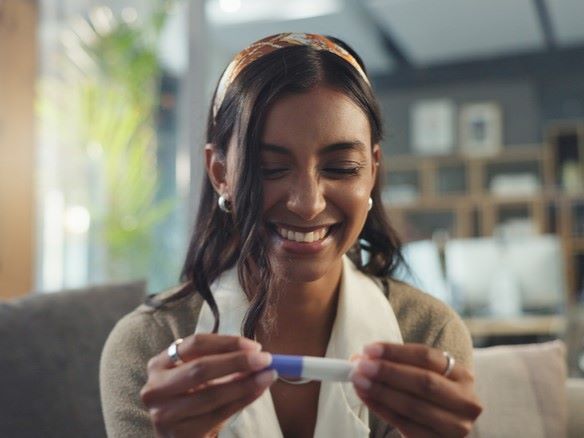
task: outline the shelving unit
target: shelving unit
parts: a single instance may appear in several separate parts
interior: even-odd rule
[[[536,233],[556,233],[562,240],[566,270],[566,284],[570,292],[569,301],[575,301],[583,288],[584,265],[584,122],[557,123],[548,127],[545,145],[511,145],[496,155],[487,157],[470,157],[459,154],[444,156],[389,156],[386,160],[386,186],[384,198],[391,220],[405,242],[431,238],[435,230],[447,231],[451,238],[464,238],[492,236],[498,226],[514,218],[530,220]]]

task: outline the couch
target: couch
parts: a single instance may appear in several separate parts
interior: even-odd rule
[[[16,301],[0,303],[0,437],[34,438],[105,437],[105,433],[99,399],[98,367],[100,354],[104,341],[118,319],[141,303],[145,297],[145,284],[139,282],[111,286],[93,287],[82,290],[33,295]],[[584,437],[584,379],[566,379],[565,346],[559,341],[549,343],[476,349],[475,356],[477,390],[485,408],[472,433],[474,437]]]
[[[110,286],[97,287],[46,294],[34,294],[19,300],[0,303],[0,437],[15,438],[65,438],[69,437],[102,438],[106,435],[101,412],[98,379],[99,359],[104,342],[117,320],[144,301],[146,284],[139,282]]]
[[[566,353],[564,343],[560,340],[535,344],[490,347],[474,349],[476,388],[478,395],[484,406],[484,410],[475,425],[471,437],[512,437],[523,436],[532,438],[559,437],[584,437],[584,378],[567,378]]]

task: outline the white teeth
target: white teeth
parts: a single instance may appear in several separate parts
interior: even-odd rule
[[[278,234],[285,239],[297,242],[304,243],[310,243],[321,240],[324,238],[328,231],[328,227],[306,233],[299,232],[285,229],[285,228],[278,227],[277,230]]]

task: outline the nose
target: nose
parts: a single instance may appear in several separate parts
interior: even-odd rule
[[[326,207],[326,202],[318,176],[314,175],[304,174],[293,182],[289,188],[288,199],[286,204],[289,211],[293,212],[305,221],[310,221],[317,217]]]

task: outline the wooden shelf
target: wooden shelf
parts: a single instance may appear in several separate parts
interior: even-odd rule
[[[569,245],[570,245],[572,252],[581,254],[584,253],[584,237],[580,236],[577,237],[572,237],[571,236]]]
[[[495,195],[485,195],[481,197],[480,202],[489,202],[495,204],[529,204],[542,201],[542,196],[535,194],[530,196],[526,195],[511,195],[507,196]]]
[[[549,336],[553,336],[562,334],[566,326],[566,321],[564,316],[560,315],[552,315],[548,316],[521,316],[507,319],[483,317],[479,318],[466,318],[464,321],[473,337],[502,336],[524,336],[528,335]]]
[[[509,146],[501,153],[495,156],[485,157],[481,159],[488,163],[522,162],[527,161],[539,161],[544,159],[545,149],[542,145],[523,145],[521,146]]]
[[[557,201],[559,201],[569,203],[573,203],[584,202],[584,193],[573,194],[569,194],[559,190],[558,190],[554,193],[554,197],[555,195]]]
[[[394,204],[390,203],[387,204],[389,211],[396,209],[411,211],[420,210],[430,209],[441,210],[441,209],[446,210],[450,209],[455,208],[457,204],[465,197],[461,196],[462,197],[451,197],[447,199],[443,199],[421,198],[415,201],[405,203],[398,203]]]
[[[584,169],[584,121],[561,125],[558,129],[550,126],[545,144],[508,146],[495,156],[475,157],[466,156],[459,153],[446,156],[432,156],[410,155],[388,156],[385,160],[389,175],[404,172],[403,181],[415,182],[420,197],[406,203],[388,203],[387,208],[393,223],[404,242],[431,237],[436,229],[446,229],[454,238],[490,237],[502,222],[516,218],[525,218],[531,220],[537,233],[556,233],[562,241],[566,266],[566,281],[571,301],[579,298],[574,294],[582,287],[578,276],[584,269],[580,258],[574,256],[584,254],[584,236],[573,236],[574,231],[579,228],[576,221],[581,220],[580,205],[584,204],[584,193],[567,193],[563,190],[559,171],[562,158],[558,135],[573,132],[577,132],[581,161]],[[537,192],[505,196],[490,192],[489,186],[493,178],[499,175],[526,173],[535,174],[541,186]],[[445,225],[446,215],[450,214],[450,222]],[[462,188],[463,192],[446,190]]]
[[[510,145],[498,154],[489,156],[471,156],[459,153],[444,155],[390,155],[386,156],[384,161],[387,168],[409,168],[414,169],[418,168],[420,161],[427,160],[442,165],[463,163],[472,161],[491,162],[495,162],[539,160],[543,159],[545,152],[545,147],[540,144],[529,144],[525,145]]]

